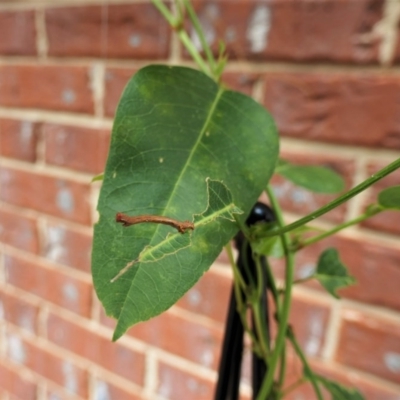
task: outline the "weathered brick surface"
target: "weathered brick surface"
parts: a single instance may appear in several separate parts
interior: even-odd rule
[[[336,360],[341,363],[348,365],[392,381],[399,384],[400,380],[398,369],[398,361],[400,350],[400,324],[386,321],[380,318],[371,316],[352,310],[348,310],[345,314],[340,333],[340,340]]]
[[[11,107],[41,109],[57,111],[65,111],[81,113],[94,113],[92,94],[90,86],[90,68],[79,66],[29,65],[0,65],[0,80],[1,84],[0,99],[0,106]]]
[[[9,362],[5,360],[1,360],[0,363],[0,394],[2,388],[5,394],[6,393],[10,394],[13,398],[22,400],[36,400],[36,394],[37,388],[35,384],[31,381],[27,380],[19,373],[14,369],[10,368]]]
[[[31,209],[55,216],[86,224],[90,224],[89,189],[89,184],[83,184],[71,180],[43,175],[37,172],[28,172],[12,168],[0,167],[0,183],[2,186],[2,190],[0,194],[0,199],[10,204]]]
[[[157,392],[159,395],[169,399],[180,399],[203,400],[213,398],[214,394],[214,383],[210,381],[197,377],[187,370],[181,370],[174,367],[163,362],[159,363],[158,378],[158,383]],[[179,385],[175,384],[179,381]]]
[[[0,309],[2,310],[2,314],[0,320],[3,319],[32,333],[37,333],[39,308],[38,304],[32,303],[21,297],[16,293],[12,294],[0,288]]]
[[[355,74],[345,73],[300,72],[298,73],[271,73],[265,74],[265,105],[272,114],[282,135],[303,139],[341,144],[383,148],[400,149],[400,133],[398,121],[399,108],[397,100],[400,87],[400,80],[397,76],[372,74],[367,72]]]
[[[33,10],[29,10],[7,11],[0,11],[0,24],[1,28],[0,45],[0,55],[36,55],[36,40],[35,17]]]
[[[171,353],[193,361],[205,367],[216,369],[218,364],[222,334],[222,329],[212,326],[210,326],[195,322],[169,312],[165,312],[143,324],[137,324],[128,331],[128,335]],[[115,327],[115,321],[103,316],[102,319],[103,323],[111,327]]]
[[[115,113],[117,105],[123,90],[129,79],[133,76],[136,71],[131,69],[123,68],[108,68],[105,73],[105,84],[104,107],[104,111],[107,116],[113,117]]]
[[[67,349],[116,374],[124,377],[130,381],[139,385],[143,385],[144,375],[144,355],[118,343],[111,342],[110,338],[98,335],[95,329],[87,329],[71,321],[51,313],[48,320],[48,339],[61,347]]]
[[[256,0],[231,2],[222,0],[218,1],[197,1],[197,10],[215,51],[218,49],[218,39],[225,40],[230,58],[249,59],[261,61],[274,60],[303,61],[321,61],[362,64],[378,62],[378,40],[366,41],[362,36],[371,31],[375,23],[381,18],[383,2],[367,0],[347,1],[325,1],[311,0],[307,1],[289,0],[284,1],[276,0],[265,2]]]
[[[87,6],[51,8],[46,10],[46,26],[49,43],[49,54],[55,56],[66,56],[71,57],[88,56],[118,58],[136,58],[153,59],[166,58],[168,51],[170,31],[167,24],[156,9],[150,4],[120,4],[122,5]]]
[[[74,278],[59,270],[43,266],[38,262],[29,262],[20,258],[6,255],[4,263],[6,271],[7,283],[32,294],[51,303],[59,306],[71,311],[87,317],[90,315],[91,299],[92,294],[91,289],[91,285],[87,282]]]
[[[90,234],[84,233],[73,229],[62,223],[59,223],[50,221],[45,224],[42,234],[43,236],[41,254],[49,260],[87,272],[90,272],[90,263],[92,239]]]
[[[37,146],[39,138],[39,134],[40,124],[29,121],[14,120],[8,119],[0,119],[0,154],[1,156],[13,158],[28,162],[35,162],[37,158]]]
[[[110,399],[127,400],[142,400],[143,397],[132,391],[128,391],[127,389],[123,389],[115,384],[115,380],[111,379],[105,380],[107,379],[97,379],[94,383],[94,394],[95,398],[102,398],[105,394],[108,395]]]
[[[0,242],[7,244],[19,249],[30,252],[37,253],[39,252],[39,234],[36,222],[34,218],[24,216],[16,211],[6,210],[5,207],[0,205]]]
[[[52,165],[56,165],[83,172],[94,173],[92,174],[100,173],[104,171],[110,140],[110,131],[103,129],[84,128],[75,126],[52,124],[47,123],[43,125],[43,131],[46,151],[45,156],[46,162]]]
[[[86,371],[69,360],[57,355],[43,342],[35,342],[28,340],[13,332],[8,332],[6,339],[6,348],[8,361],[13,364],[25,366],[40,375],[54,382],[63,387],[69,392],[77,394],[87,399],[88,389],[88,376]]]
[[[228,304],[230,296],[232,283],[229,278],[211,270],[202,277],[195,286],[192,287],[182,298],[176,305],[194,313],[208,317],[219,323],[225,323],[226,315],[228,308]]]

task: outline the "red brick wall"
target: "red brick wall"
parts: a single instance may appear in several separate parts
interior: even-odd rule
[[[151,62],[190,62],[177,40],[148,1],[86,0],[24,0],[0,2],[0,400],[63,399],[123,400],[128,399],[212,399],[230,284],[230,270],[222,256],[205,276],[175,307],[159,317],[135,327],[117,343],[110,343],[113,322],[104,315],[92,289],[90,271],[91,234],[98,186],[90,183],[92,176],[103,171],[114,109],[126,80],[139,68]],[[215,46],[218,38],[225,39],[232,59],[225,75],[226,82],[263,102],[275,117],[281,133],[283,156],[294,161],[328,165],[343,175],[349,188],[400,155],[400,92],[398,24],[400,12],[399,0],[241,0],[197,1],[196,6]],[[314,283],[295,288],[292,316],[295,331],[317,370],[359,387],[370,400],[396,400],[400,392],[400,214],[386,213],[340,235],[299,253],[297,276],[302,277],[313,267],[317,253],[329,245],[337,246],[359,284],[342,292],[343,301],[334,301]],[[276,178],[273,184],[291,220],[327,202],[332,196],[315,196]],[[358,215],[369,201],[374,201],[378,188],[400,183],[400,171],[320,220],[324,228]],[[243,398],[250,398],[248,367],[243,378]],[[289,362],[288,374],[292,376],[302,370],[296,361]],[[314,398],[307,387],[301,389],[307,399]]]

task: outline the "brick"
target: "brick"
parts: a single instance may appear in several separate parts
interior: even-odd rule
[[[144,354],[140,353],[118,343],[111,342],[111,338],[107,338],[98,335],[95,328],[84,328],[77,324],[51,313],[48,319],[48,339],[64,349],[67,349],[114,373],[126,378],[139,385],[143,385],[144,379]]]
[[[379,41],[375,40],[365,40],[365,34],[369,33],[382,16],[382,1],[373,2],[369,0],[347,1],[339,1],[329,0],[325,1],[313,0],[306,1],[290,0],[283,1],[275,0],[264,2],[257,0],[231,2],[222,0],[214,2],[208,1],[198,1],[197,9],[199,17],[215,52],[217,52],[219,39],[225,41],[229,58],[265,61],[270,60],[299,61],[318,61],[361,64],[377,62]]]
[[[17,372],[9,367],[7,362],[2,361],[0,364],[0,387],[6,391],[10,394],[13,395],[15,399],[28,400],[36,400],[36,385],[30,381],[24,378],[23,374]]]
[[[359,301],[364,303],[400,310],[400,300],[398,294],[398,283],[400,280],[400,271],[398,267],[400,263],[400,250],[365,240],[364,241],[337,235],[317,243],[302,250],[298,253],[296,269],[296,278],[303,278],[311,273],[315,267],[318,257],[327,247],[336,247],[342,260],[349,270],[349,273],[356,278],[357,284],[345,289],[339,291],[341,297],[347,298]],[[320,288],[319,283],[312,286]]]
[[[194,313],[209,317],[217,322],[225,324],[232,283],[231,279],[215,272],[212,269],[204,274],[197,284],[190,289],[176,305]]]
[[[1,242],[19,249],[37,254],[39,251],[39,234],[36,223],[36,219],[29,217],[15,211],[6,210],[4,206],[0,206],[0,242]]]
[[[11,107],[41,109],[57,111],[65,111],[81,113],[94,113],[94,107],[91,88],[90,68],[82,66],[27,65],[2,65],[0,68],[0,83],[2,89],[0,93],[0,106]]]
[[[223,83],[225,83],[230,89],[241,92],[249,96],[252,94],[254,86],[260,79],[260,74],[244,72],[234,72],[228,71],[223,73],[222,78]]]
[[[46,163],[63,167],[79,171],[97,174],[104,171],[110,142],[110,134],[109,130],[103,129],[94,129],[75,126],[46,123],[43,127],[44,138],[45,142],[45,157]]]
[[[400,235],[400,211],[386,211],[363,222],[362,226],[367,228],[390,233]],[[372,186],[369,190],[369,194],[363,205],[366,207],[370,204],[376,203],[379,192],[391,186],[399,185],[400,181],[400,170],[397,170]],[[368,177],[388,165],[379,162],[370,162],[367,168]]]
[[[82,397],[68,393],[68,392],[61,390],[57,387],[57,389],[50,388],[49,382],[45,382],[47,383],[47,389],[45,394],[44,395],[43,399],[46,400],[84,400]]]
[[[400,136],[397,116],[400,110],[396,101],[400,86],[400,79],[395,76],[386,76],[363,72],[362,74],[336,73],[299,73],[265,73],[265,105],[274,117],[279,131],[282,135],[296,138],[349,145],[396,149],[400,149]]]
[[[169,352],[195,362],[205,367],[216,369],[218,365],[222,336],[222,330],[217,328],[203,325],[197,322],[187,320],[182,317],[173,314],[169,312],[165,312],[159,316],[143,323],[134,326],[128,333],[130,335],[138,339]]]
[[[25,121],[6,119],[0,119],[0,155],[4,157],[8,157],[17,159],[28,162],[35,162],[37,157],[36,154],[36,149],[39,138],[39,132],[40,124],[30,121]]]
[[[400,384],[400,324],[395,324],[373,316],[352,310],[348,310],[343,315],[342,326],[340,332],[340,339],[336,356],[336,360],[341,363],[358,369]]]
[[[12,168],[0,167],[0,183],[2,186],[2,190],[0,194],[0,199],[10,204],[31,209],[51,215],[63,218],[88,225],[91,223],[90,196],[90,183],[84,184],[67,179],[57,177],[47,176],[37,172],[29,172]]]
[[[107,116],[113,117],[115,113],[117,106],[123,90],[129,79],[133,76],[136,71],[135,69],[119,68],[107,68],[105,74],[105,84],[104,107],[104,111]]]
[[[94,399],[103,399],[103,398],[107,399],[130,400],[141,400],[144,398],[131,391],[128,391],[117,386],[115,381],[113,381],[102,379],[97,379],[94,383]]]
[[[25,291],[35,295],[42,299],[79,314],[88,317],[91,309],[91,285],[87,282],[76,279],[59,270],[51,268],[47,268],[36,262],[29,262],[19,258],[5,255],[6,279],[8,283]]]
[[[297,296],[293,298],[289,321],[299,342],[307,356],[314,357],[321,357],[325,342],[325,335],[326,333],[330,315],[330,310],[328,306],[309,299]]]
[[[198,322],[193,322],[168,311],[148,321],[137,324],[128,331],[128,335],[161,349],[184,358],[195,362],[205,367],[216,369],[219,361],[219,356],[222,338],[222,330],[213,326],[205,326]],[[110,327],[115,327],[115,320],[104,316],[102,315],[102,323]],[[192,318],[196,319],[195,314]]]
[[[52,261],[72,267],[86,272],[90,272],[91,249],[92,243],[91,235],[72,229],[61,223],[48,221],[43,230],[43,237],[44,241],[41,253],[43,256]]]
[[[0,39],[0,55],[36,55],[36,39],[35,18],[34,11],[30,10],[22,11],[21,9],[17,11],[4,11],[0,12],[0,24],[2,32]]]
[[[286,211],[299,214],[306,215],[323,206],[337,197],[339,194],[330,195],[320,194],[316,194],[293,184],[289,181],[278,175],[274,175],[271,181],[272,187],[277,197],[282,208]],[[311,154],[295,154],[286,152],[282,154],[282,158],[299,165],[317,165],[327,167],[342,176],[345,183],[345,189],[348,190],[353,186],[353,178],[355,171],[355,165],[353,160],[345,158]],[[343,222],[347,211],[347,203],[320,217],[323,219],[338,223]],[[268,202],[267,197],[262,197],[263,201]]]
[[[35,304],[33,304],[22,298],[22,297],[5,292],[1,287],[0,290],[0,308],[1,312],[0,317],[5,320],[30,332],[33,333],[37,332],[37,320],[39,312],[39,307]]]
[[[33,343],[13,333],[8,333],[6,344],[8,358],[12,363],[25,366],[36,373],[62,386],[68,391],[79,395],[86,398],[87,394],[88,376],[87,372],[74,364],[66,358],[62,358],[54,354],[52,350],[48,347],[48,343],[38,342]]]
[[[167,399],[180,399],[203,400],[207,400],[213,398],[214,394],[214,383],[210,381],[194,375],[188,371],[181,370],[174,367],[163,362],[159,362],[157,394]]]
[[[158,59],[167,57],[169,44],[170,30],[167,24],[155,7],[149,4],[129,4],[124,5],[89,6],[50,8],[45,11],[46,27],[49,44],[49,55],[56,56],[86,56],[116,58],[147,59]]]

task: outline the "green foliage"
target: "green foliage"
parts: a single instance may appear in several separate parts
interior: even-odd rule
[[[340,260],[338,252],[335,248],[327,248],[320,256],[318,261],[316,273],[312,277],[317,279],[321,284],[330,294],[336,298],[338,298],[337,289],[349,286],[356,282],[354,278],[348,274],[347,268],[345,266]]]
[[[364,400],[363,395],[357,390],[353,388],[349,388],[339,384],[336,382],[325,378],[319,375],[313,375],[319,383],[320,382],[331,395],[331,400]]]
[[[243,221],[272,175],[278,157],[278,139],[271,117],[258,103],[243,94],[223,89],[201,72],[184,67],[150,66],[139,71],[129,82],[123,93],[115,117],[109,153],[98,205],[99,221],[95,226],[92,265],[93,280],[97,294],[108,314],[118,320],[113,339],[118,339],[131,325],[159,314],[176,302],[205,272],[238,229],[232,215],[243,211],[239,218]],[[150,214],[170,217],[180,221],[189,220],[195,222],[195,229],[182,234],[167,226],[156,224],[143,224],[126,227],[114,222],[117,211],[132,215]]]
[[[344,182],[342,177],[331,169],[322,166],[300,165],[292,164],[284,160],[280,160],[275,172],[297,185],[313,192],[331,194],[338,193],[344,189]]]
[[[382,207],[387,208],[396,209],[400,210],[400,185],[396,185],[398,186],[393,186],[383,190],[379,193],[378,198],[378,202]]]

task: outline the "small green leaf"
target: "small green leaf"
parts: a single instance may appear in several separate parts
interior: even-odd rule
[[[283,257],[284,253],[283,247],[281,242],[281,238],[279,236],[270,237],[259,239],[252,243],[252,248],[257,254],[264,255],[276,258],[280,258]]]
[[[386,208],[400,209],[400,185],[396,185],[398,186],[393,186],[383,190],[379,193],[378,197],[378,201],[380,205]]]
[[[313,192],[331,194],[339,192],[343,190],[345,186],[343,178],[331,169],[322,166],[300,165],[292,164],[284,160],[280,160],[276,169],[275,172],[297,185]]]
[[[101,173],[101,174],[94,176],[91,181],[92,183],[96,181],[102,181],[104,178],[104,173]]]
[[[315,379],[320,382],[331,395],[331,400],[365,400],[363,396],[357,389],[344,386],[334,381],[325,378],[319,375],[313,375]]]
[[[349,275],[346,267],[339,258],[338,251],[334,248],[328,248],[319,256],[316,273],[312,276],[318,280],[325,289],[334,297],[339,298],[339,296],[336,292],[337,289],[349,286],[356,282],[355,278]]]

